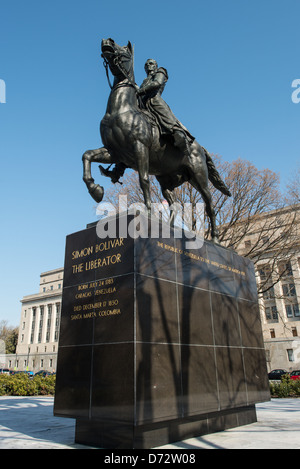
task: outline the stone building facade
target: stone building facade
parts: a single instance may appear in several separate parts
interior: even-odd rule
[[[22,371],[26,370],[36,372],[42,370],[56,372],[56,362],[58,345],[60,321],[62,292],[63,284],[63,268],[59,268],[48,272],[41,273],[39,292],[35,294],[24,296],[21,302],[22,304],[18,343],[15,355],[8,356],[8,367],[12,370]]]
[[[259,296],[259,302],[268,370],[281,369],[292,371],[300,368],[300,204],[262,214],[252,220],[247,233],[237,250],[239,254],[244,255],[257,243],[261,243],[262,248],[257,250],[259,254],[254,258],[258,289],[262,292]]]

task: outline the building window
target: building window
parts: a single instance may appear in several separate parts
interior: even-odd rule
[[[59,333],[60,317],[60,303],[56,303],[56,308],[55,323],[54,340],[57,341],[59,337]]]
[[[283,295],[287,297],[295,296],[296,294],[295,287],[294,283],[290,283],[288,284],[283,284],[282,287]]]
[[[265,310],[266,321],[267,320],[271,320],[272,318],[271,313],[271,309],[270,307],[266,307]]]
[[[271,338],[275,338],[275,330],[274,329],[270,329],[270,334]]]
[[[46,342],[49,342],[50,340],[51,321],[52,317],[52,304],[48,305],[48,312],[47,327],[46,338]]]
[[[286,313],[287,317],[289,318],[293,317],[292,306],[293,305],[285,305]]]
[[[297,332],[297,328],[296,327],[292,327],[292,334],[295,338],[296,337],[298,336]]]
[[[278,265],[279,274],[282,276],[292,276],[293,274],[291,264],[291,262],[280,262]]]
[[[34,341],[35,322],[36,316],[36,309],[34,306],[32,309],[32,323],[31,330],[30,343],[33,343]]]
[[[263,292],[263,299],[266,300],[270,299],[274,299],[275,295],[274,291],[274,287],[273,286],[271,287],[267,290]]]
[[[276,306],[272,306],[270,307],[265,307],[265,314],[266,320],[273,320],[278,321],[278,315],[277,308]]]
[[[293,316],[298,317],[300,316],[299,306],[298,303],[293,303],[295,304],[285,304],[286,314],[288,318],[293,318]]]
[[[266,265],[262,267],[259,270],[260,279],[263,280],[265,280],[271,277],[271,271],[270,266]]]
[[[276,306],[272,306],[271,308],[272,314],[272,318],[276,320],[278,320],[278,315],[277,308]]]
[[[42,337],[43,322],[44,316],[44,306],[42,306],[44,305],[40,306],[40,319],[39,326],[38,339],[38,343],[41,343]]]
[[[294,361],[294,356],[293,349],[287,349],[288,359],[291,363],[292,362]]]

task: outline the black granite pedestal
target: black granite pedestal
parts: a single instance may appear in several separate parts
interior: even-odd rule
[[[214,432],[256,421],[255,403],[270,400],[269,388],[253,264],[232,251],[206,241],[199,249],[188,248],[186,238],[178,238],[178,231],[171,230],[171,235],[160,234],[156,237],[147,236],[134,239],[125,232],[135,218],[126,214],[117,219],[115,237],[103,239],[98,237],[95,225],[67,237],[64,274],[64,282],[54,412],[55,416],[76,418],[76,442],[106,448],[151,448],[187,438]],[[102,233],[107,226],[107,219],[101,222]],[[150,219],[143,218],[149,228]]]

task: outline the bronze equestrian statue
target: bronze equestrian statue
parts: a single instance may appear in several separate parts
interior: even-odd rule
[[[220,177],[207,150],[201,146],[181,123],[176,118],[168,106],[161,97],[168,75],[165,69],[157,67],[157,63],[152,58],[147,61],[145,67],[147,77],[139,88],[135,83],[133,65],[133,50],[130,42],[125,46],[120,46],[112,39],[102,40],[101,48],[106,67],[110,69],[114,79],[105,114],[100,125],[100,132],[104,146],[98,149],[86,151],[83,155],[83,179],[91,195],[97,203],[101,202],[104,194],[103,187],[95,184],[91,174],[91,163],[96,162],[104,164],[116,164],[114,171],[109,171],[100,165],[100,169],[103,174],[112,178],[113,182],[117,181],[127,168],[132,168],[138,172],[140,185],[143,192],[146,207],[150,212],[151,206],[149,179],[149,174],[155,175],[160,184],[163,196],[171,207],[175,200],[173,189],[188,181],[202,196],[210,223],[212,241],[218,243],[218,234],[214,209],[208,184],[208,180],[225,195],[231,196],[230,192]]]

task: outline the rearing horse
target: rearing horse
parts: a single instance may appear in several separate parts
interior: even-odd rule
[[[181,150],[173,145],[172,140],[161,136],[158,127],[154,126],[138,104],[133,66],[133,50],[130,42],[125,46],[121,47],[109,38],[101,43],[102,54],[114,77],[114,81],[108,101],[106,112],[100,124],[100,132],[104,147],[98,149],[86,151],[83,155],[83,179],[91,195],[96,202],[100,202],[104,194],[104,188],[95,184],[91,174],[91,163],[96,162],[104,164],[122,163],[138,172],[140,185],[143,192],[145,204],[148,210],[151,211],[151,204],[149,180],[149,174],[155,175],[161,187],[162,193],[170,206],[175,202],[174,189],[187,181],[200,193],[204,201],[207,214],[210,221],[212,242],[218,242],[218,234],[215,213],[212,203],[212,199],[208,184],[209,179],[218,190],[230,197],[230,192],[220,177],[208,152],[194,140],[190,148],[190,158],[186,158]]]

